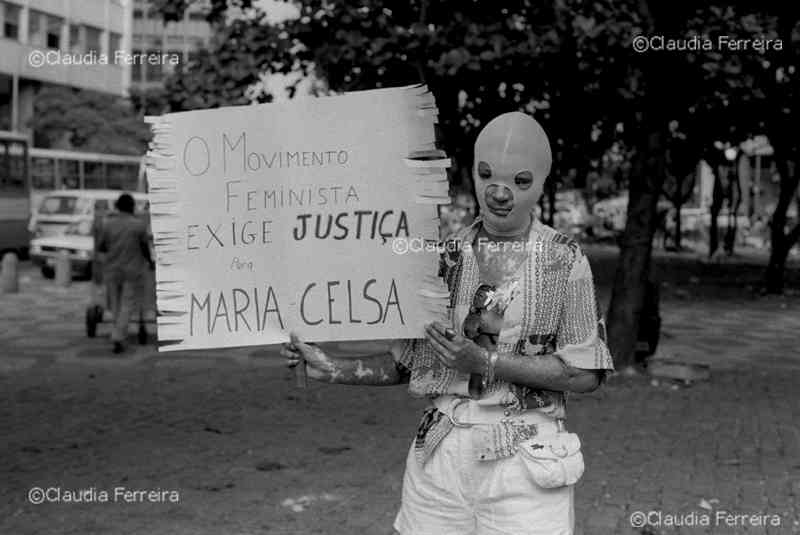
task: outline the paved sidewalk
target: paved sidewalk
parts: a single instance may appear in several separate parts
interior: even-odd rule
[[[0,423],[4,437],[0,450],[0,534],[232,534],[388,534],[398,503],[403,460],[423,403],[409,398],[403,387],[371,388],[319,385],[299,392],[272,348],[202,351],[158,355],[153,346],[135,347],[122,356],[111,355],[105,328],[95,340],[86,338],[82,319],[89,288],[87,282],[61,290],[27,272],[21,294],[0,296]],[[664,331],[659,355],[712,364],[712,381],[685,387],[642,377],[614,377],[599,392],[571,398],[569,426],[583,437],[587,468],[575,494],[579,532],[586,535],[633,534],[800,533],[800,432],[796,386],[800,380],[800,298],[778,298],[696,302],[668,297],[663,303]],[[113,488],[178,490],[179,503],[29,503],[27,493],[36,486],[113,492]],[[630,517],[641,510],[660,525],[632,529]]]

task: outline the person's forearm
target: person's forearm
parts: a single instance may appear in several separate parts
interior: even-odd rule
[[[532,388],[579,393],[592,391],[598,387],[600,380],[596,371],[575,368],[567,364],[555,354],[534,356],[525,356],[508,353],[499,353],[495,368],[495,378],[517,384],[521,384]]]
[[[330,383],[358,385],[387,386],[401,384],[406,379],[396,365],[393,355],[389,352],[385,353],[354,358],[328,357],[330,364],[330,369],[325,371]]]

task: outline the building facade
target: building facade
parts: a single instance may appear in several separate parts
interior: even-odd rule
[[[206,20],[208,2],[200,1],[191,3],[185,11],[183,19],[165,24],[159,13],[154,13],[146,0],[134,0],[132,45],[133,55],[140,56],[166,54],[172,57],[177,54],[180,58],[180,64],[184,64],[190,60],[194,51],[207,45],[212,35],[211,27]],[[143,90],[161,87],[164,79],[175,68],[172,62],[154,62],[134,65],[131,72],[131,86]]]
[[[124,96],[130,87],[132,66],[126,59],[131,57],[132,18],[133,0],[0,0],[0,130],[27,131],[27,123],[32,115],[35,96],[40,89],[49,85],[58,85]]]

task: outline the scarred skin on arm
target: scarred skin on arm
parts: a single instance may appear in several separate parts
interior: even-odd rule
[[[387,386],[408,383],[409,371],[397,362],[395,352],[400,350],[400,346],[393,344],[392,351],[363,357],[333,357],[326,354],[316,345],[303,344],[295,340],[294,345],[303,347],[309,377],[322,382],[356,385]],[[602,371],[580,369],[568,365],[556,354],[531,357],[500,352],[495,367],[495,378],[538,389],[579,393],[591,392],[597,388],[601,381]],[[444,337],[444,325],[435,323],[427,327],[428,340],[435,346],[437,356],[444,365],[468,373],[484,373],[487,351],[460,335],[451,341]],[[289,366],[297,365],[301,360],[298,351],[285,348],[283,353],[289,360]]]
[[[328,355],[318,346],[311,344],[305,344],[293,337],[292,343],[283,347],[282,354],[287,358],[288,366],[293,367],[305,360],[307,375],[317,381],[341,384],[377,386],[387,386],[396,385],[408,382],[408,370],[396,362],[395,356],[392,351],[379,354],[355,357],[333,357]]]
[[[402,373],[396,364],[393,356],[390,352],[356,358],[339,358],[327,357],[330,361],[329,382],[341,384],[379,386],[390,386],[402,383]]]
[[[565,363],[557,354],[541,355],[535,357],[518,355],[507,353],[500,353],[495,368],[495,376],[509,382],[526,385],[532,388],[579,393],[586,393],[597,389],[600,384],[602,371],[576,368]]]
[[[496,377],[512,383],[528,386],[532,388],[579,393],[591,392],[600,385],[600,373],[594,370],[579,369],[568,365],[556,355],[544,355],[533,357],[504,353],[499,355],[496,365]],[[326,370],[327,378],[318,379],[332,383],[358,385],[385,386],[401,384],[408,381],[406,370],[396,364],[392,352],[356,358],[337,358],[326,356],[329,364]]]

